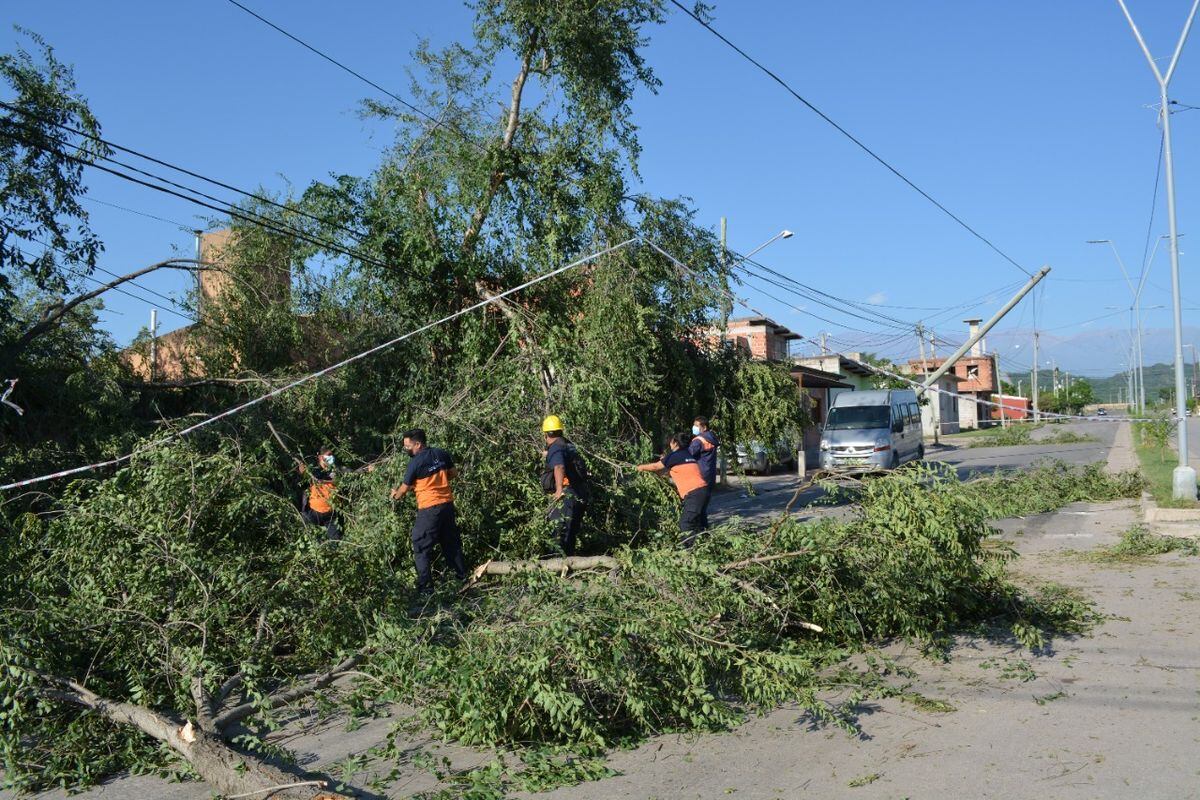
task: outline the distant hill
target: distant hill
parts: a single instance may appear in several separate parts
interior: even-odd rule
[[[1087,377],[1083,378],[1091,384],[1096,398],[1102,403],[1113,403],[1126,400],[1125,396],[1128,386],[1127,375],[1123,372],[1105,377]],[[1164,388],[1174,391],[1174,373],[1173,364],[1159,363],[1146,366],[1144,371],[1146,387],[1146,397],[1148,402],[1157,402],[1159,398],[1159,389]],[[1029,373],[1008,372],[1007,376],[1015,386],[1020,379],[1022,395],[1029,395]],[[1050,392],[1053,384],[1053,370],[1041,370],[1038,377],[1042,393]],[[1191,393],[1193,382],[1193,365],[1188,361],[1185,372],[1186,389]],[[1066,371],[1060,368],[1059,375],[1060,384],[1065,383]],[[1200,375],[1196,380],[1196,387],[1200,391]],[[1071,379],[1073,383],[1081,378],[1073,375]]]
[[[1148,402],[1157,402],[1160,388],[1174,389],[1174,368],[1172,364],[1158,363],[1144,367],[1144,375],[1146,398]],[[1102,402],[1117,402],[1123,400],[1128,387],[1128,378],[1123,371],[1108,377],[1099,378],[1091,377],[1086,379],[1091,383],[1096,396]],[[1193,365],[1189,362],[1186,367],[1185,380],[1189,393],[1193,382]],[[1052,380],[1051,372],[1047,370],[1042,372],[1039,378],[1040,386],[1047,387]],[[1060,370],[1060,381],[1063,376]]]

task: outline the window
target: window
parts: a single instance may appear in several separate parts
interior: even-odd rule
[[[826,426],[826,430],[864,430],[888,428],[888,406],[845,406],[830,409]]]
[[[967,365],[966,372],[966,377],[970,380],[972,379],[977,380],[979,377],[979,365]]]
[[[909,421],[912,424],[921,424],[921,416],[919,406],[915,403],[908,403]]]

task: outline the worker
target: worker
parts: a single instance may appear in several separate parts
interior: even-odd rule
[[[692,438],[688,448],[690,453],[697,459],[702,475],[710,488],[701,512],[701,523],[702,529],[708,529],[708,508],[712,493],[717,485],[717,460],[719,441],[716,436],[710,429],[708,419],[703,416],[696,416],[692,424]]]
[[[585,463],[573,444],[565,438],[563,422],[556,414],[544,417],[542,429],[546,445],[544,469],[541,480],[544,491],[553,496],[547,516],[553,524],[558,544],[565,556],[574,556],[586,504],[590,498],[590,482]]]
[[[693,546],[699,533],[705,530],[702,512],[708,500],[710,488],[702,473],[697,460],[688,450],[691,437],[685,433],[678,433],[671,436],[668,443],[669,450],[661,460],[639,465],[636,470],[646,472],[665,472],[673,482],[682,502],[679,525],[684,536],[680,544],[687,549]]]
[[[331,541],[338,541],[341,537],[341,531],[335,518],[332,503],[336,489],[333,472],[335,465],[335,458],[331,446],[325,446],[320,449],[317,455],[317,468],[311,471],[302,463],[298,463],[298,471],[303,475],[309,475],[311,483],[303,497],[302,518],[309,524],[325,528],[327,537]]]
[[[416,574],[416,590],[420,596],[429,596],[433,590],[432,565],[435,544],[439,546],[444,560],[453,570],[460,581],[465,580],[466,573],[461,540],[456,521],[456,512],[451,484],[458,474],[450,454],[442,449],[428,447],[425,430],[413,429],[403,435],[402,445],[410,458],[402,484],[391,491],[392,500],[400,500],[411,491],[415,493],[417,510],[411,534]]]

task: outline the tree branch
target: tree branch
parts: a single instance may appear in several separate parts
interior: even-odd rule
[[[488,561],[476,568],[471,575],[471,583],[478,581],[483,575],[506,575],[524,571],[541,570],[559,573],[599,568],[606,568],[611,571],[617,571],[621,565],[614,557],[600,555],[583,557],[580,556],[518,561]]]
[[[268,697],[268,708],[273,709],[281,707],[315,692],[330,684],[343,673],[354,668],[364,659],[365,655],[360,652],[349,657],[328,671],[317,676],[305,683],[273,694]],[[259,710],[259,706],[253,703],[244,703],[218,715],[213,721],[217,730],[222,730],[251,716]]]
[[[11,357],[20,354],[31,341],[51,329],[68,313],[80,305],[120,285],[159,269],[167,268],[194,271],[201,266],[208,266],[208,262],[199,261],[194,259],[168,259],[151,265],[119,277],[93,290],[77,296],[68,301],[60,302],[45,311],[41,320],[29,329],[7,349],[7,355]]]

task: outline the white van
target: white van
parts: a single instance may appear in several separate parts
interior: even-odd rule
[[[864,471],[895,468],[903,463],[924,458],[922,423],[916,393],[912,390],[869,390],[843,392],[837,395],[828,413],[820,444],[822,469],[831,470]]]

